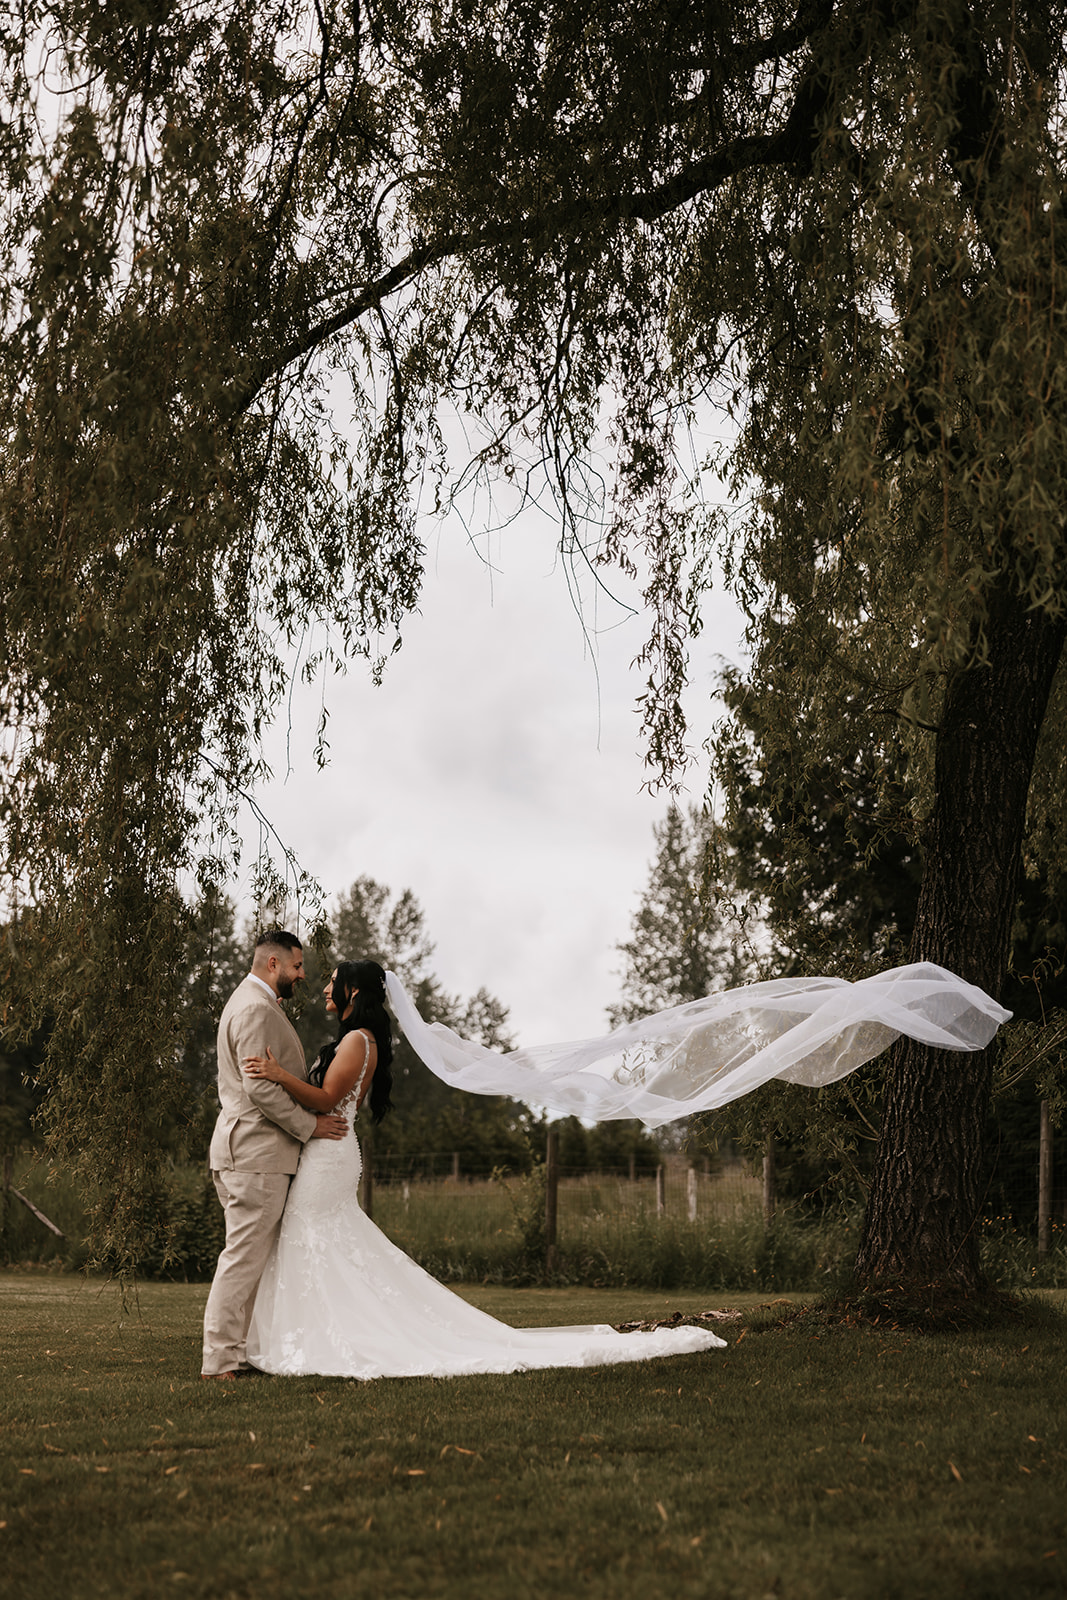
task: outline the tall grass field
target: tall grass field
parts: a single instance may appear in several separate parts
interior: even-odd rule
[[[690,1177],[682,1162],[668,1167],[664,1211],[657,1208],[655,1181],[608,1174],[565,1177],[560,1184],[558,1246],[551,1271],[546,1275],[543,1229],[544,1199],[538,1176],[507,1176],[499,1181],[441,1180],[376,1183],[372,1197],[374,1221],[404,1250],[445,1282],[517,1284],[545,1282],[594,1288],[699,1289],[711,1292],[819,1293],[843,1280],[857,1248],[860,1207],[843,1206],[823,1211],[781,1206],[769,1228],[764,1221],[760,1182],[739,1165]],[[180,1168],[169,1173],[162,1192],[157,1247],[142,1268],[148,1276],[195,1282],[209,1280],[223,1239],[221,1211],[208,1176],[200,1169]],[[0,1263],[84,1265],[88,1254],[81,1239],[84,1219],[80,1196],[62,1174],[26,1159],[16,1172],[15,1185],[61,1228],[66,1238],[58,1241],[26,1208],[10,1197],[0,1217]],[[1067,1288],[1067,1227],[1054,1223],[1050,1252],[1039,1257],[1035,1238],[1006,1215],[981,1220],[981,1251],[989,1280],[1002,1289]]]
[[[514,1324],[612,1321],[698,1309],[728,1299],[747,1319],[725,1327],[728,1349],[623,1367],[444,1380],[251,1379],[228,1386],[198,1380],[203,1285],[149,1284],[124,1303],[118,1287],[65,1273],[0,1273],[0,1572],[6,1600],[139,1600],[171,1595],[228,1600],[371,1597],[382,1600],[677,1596],[685,1600],[891,1600],[1024,1600],[1067,1593],[1067,1387],[1063,1380],[1067,1295],[1036,1297],[1026,1318],[1007,1330],[917,1336],[883,1328],[774,1323],[782,1304],[759,1310],[760,1297],[610,1290],[463,1288],[463,1296]]]

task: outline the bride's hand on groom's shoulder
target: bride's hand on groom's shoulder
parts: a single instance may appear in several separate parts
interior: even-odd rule
[[[283,1070],[268,1045],[265,1056],[252,1056],[244,1058],[242,1065],[245,1073],[254,1077],[268,1079],[275,1082],[282,1082]]]

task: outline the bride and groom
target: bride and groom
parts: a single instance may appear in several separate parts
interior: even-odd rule
[[[302,947],[293,935],[278,931],[259,939],[251,972],[226,1004],[218,1034],[220,1114],[211,1145],[211,1168],[226,1218],[226,1238],[205,1312],[203,1376],[231,1381],[246,1371],[362,1378],[513,1372],[533,1368],[601,1365],[721,1347],[724,1342],[703,1328],[683,1327],[622,1334],[605,1325],[516,1330],[480,1312],[439,1284],[389,1241],[360,1210],[356,1193],[362,1158],[351,1126],[365,1098],[378,1121],[389,1107],[391,1028],[385,998],[417,1055],[442,1080],[470,1092],[505,1095],[545,1107],[553,1116],[638,1117],[652,1127],[725,1104],[774,1077],[815,1087],[837,1080],[880,1053],[902,1033],[945,1051],[973,1051],[985,1047],[1010,1014],[976,986],[929,962],[914,963],[854,982],[824,977],[777,979],[719,992],[641,1019],[600,1038],[499,1054],[422,1019],[401,984],[374,962],[341,963],[326,987],[340,1031],[308,1073],[298,1037],[279,1005],[303,975]]]
[[[384,1006],[386,974],[375,962],[341,963],[327,986],[327,1011],[336,1015],[340,1033],[308,1073],[300,1040],[279,1005],[303,976],[302,948],[294,935],[276,931],[257,942],[252,968],[223,1011],[218,1034],[220,1113],[211,1145],[210,1164],[226,1221],[226,1240],[210,1291],[204,1318],[202,1377],[230,1381],[252,1372],[371,1378],[387,1376],[446,1376],[603,1364],[720,1347],[725,1343],[705,1329],[684,1327],[622,1335],[606,1325],[514,1330],[471,1306],[433,1279],[385,1237],[358,1206],[361,1153],[350,1126],[366,1101],[376,1121],[389,1109],[391,1024]]]

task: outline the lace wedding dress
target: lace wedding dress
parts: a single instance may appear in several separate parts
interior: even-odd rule
[[[290,1189],[278,1243],[260,1283],[246,1346],[251,1365],[271,1374],[337,1376],[362,1379],[408,1376],[442,1377],[560,1367],[591,1367],[722,1347],[726,1342],[704,1328],[684,1327],[620,1334],[606,1324],[517,1330],[476,1309],[432,1278],[390,1241],[359,1208],[357,1190],[362,1156],[354,1133],[339,1141],[309,1140]],[[338,1109],[354,1121],[359,1086]]]

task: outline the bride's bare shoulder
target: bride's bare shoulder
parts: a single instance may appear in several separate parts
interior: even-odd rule
[[[373,1035],[369,1030],[354,1029],[344,1035],[338,1044],[334,1058],[354,1058],[361,1062],[368,1050],[372,1056],[376,1053],[376,1043]]]

